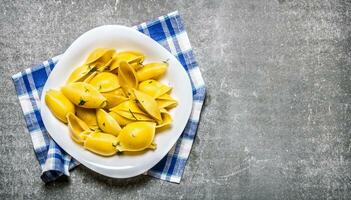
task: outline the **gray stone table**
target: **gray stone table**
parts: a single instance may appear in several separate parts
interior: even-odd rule
[[[0,0],[0,126],[0,199],[193,199],[346,199],[351,197],[351,134],[350,130],[351,76],[351,1],[334,1],[295,0],[189,1],[124,1],[70,1],[58,0],[54,1]],[[94,27],[106,24],[121,24],[131,26],[178,9],[184,21],[205,81],[208,93],[196,139],[181,184],[174,184],[144,176],[123,180],[110,179],[97,174],[82,166],[75,169],[69,179],[62,179],[52,184],[44,185],[39,177],[40,172],[10,76],[17,72],[63,52],[79,35]]]

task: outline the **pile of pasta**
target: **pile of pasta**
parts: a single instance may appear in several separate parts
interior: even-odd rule
[[[45,101],[47,105],[55,117],[69,126],[71,138],[86,149],[97,154],[104,156],[111,156],[119,152],[128,151],[142,151],[146,149],[156,149],[154,138],[156,132],[166,129],[171,125],[172,119],[169,110],[177,105],[177,101],[170,96],[172,88],[169,86],[158,81],[166,72],[168,67],[167,61],[143,64],[145,57],[141,52],[131,51],[118,52],[113,49],[102,48],[98,48],[91,52],[84,63],[73,71],[69,77],[66,84],[59,90],[50,89],[46,92]]]

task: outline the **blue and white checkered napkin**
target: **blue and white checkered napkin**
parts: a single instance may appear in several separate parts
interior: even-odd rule
[[[162,160],[147,172],[148,175],[172,182],[179,183],[181,179],[192,145],[197,129],[201,110],[205,95],[205,86],[198,66],[193,53],[188,37],[181,19],[177,11],[161,17],[154,21],[143,23],[135,28],[147,35],[159,43],[173,54],[180,62],[186,70],[191,80],[193,92],[193,106],[190,118],[182,134],[176,144]],[[50,137],[41,119],[39,108],[42,89],[51,71],[55,66],[58,61],[60,56],[58,56],[43,62],[44,63],[16,74],[12,77],[16,90],[24,115],[28,130],[33,143],[35,153],[42,169],[42,173],[41,177],[44,182],[49,182],[55,180],[62,175],[69,176],[69,170],[80,164],[77,161],[60,148]]]

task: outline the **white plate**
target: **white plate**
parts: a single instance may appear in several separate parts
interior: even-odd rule
[[[186,71],[175,57],[159,44],[145,35],[131,28],[117,25],[107,25],[95,28],[83,34],[76,40],[72,44],[61,57],[58,63],[51,73],[43,89],[41,100],[41,114],[44,124],[50,135],[56,142],[61,147],[69,154],[81,163],[91,169],[106,176],[117,178],[125,178],[135,176],[141,174],[149,169],[159,162],[169,151],[176,142],[184,129],[191,113],[192,105],[192,89],[190,81]],[[58,89],[64,85],[70,73],[78,66],[83,63],[89,53],[94,49],[99,47],[114,48],[118,51],[127,50],[135,50],[143,52],[146,56],[145,64],[152,61],[160,61],[169,59],[169,67],[167,73],[161,82],[166,83],[173,87],[172,94],[178,101],[178,106],[171,111],[173,118],[172,128],[156,134],[155,141],[157,145],[157,149],[148,151],[142,154],[134,155],[118,155],[110,157],[101,157],[86,150],[81,146],[73,142],[70,136],[68,127],[55,118],[45,103],[44,99],[46,91],[53,88]]]

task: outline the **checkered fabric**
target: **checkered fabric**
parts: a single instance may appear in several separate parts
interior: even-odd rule
[[[191,80],[193,95],[193,106],[190,118],[182,134],[177,142],[166,156],[162,160],[146,173],[151,176],[172,182],[179,183],[181,179],[197,130],[200,115],[205,96],[205,86],[198,66],[196,61],[185,29],[182,21],[177,11],[160,17],[156,20],[144,23],[134,27],[132,27],[149,36],[171,52],[180,62],[186,70]],[[12,77],[28,130],[31,137],[35,153],[42,169],[41,179],[46,183],[55,180],[62,175],[69,176],[69,171],[80,164],[56,144],[50,137],[42,121],[40,113],[40,96],[45,83],[50,73],[60,58],[60,55],[44,62],[41,64],[16,74]]]

